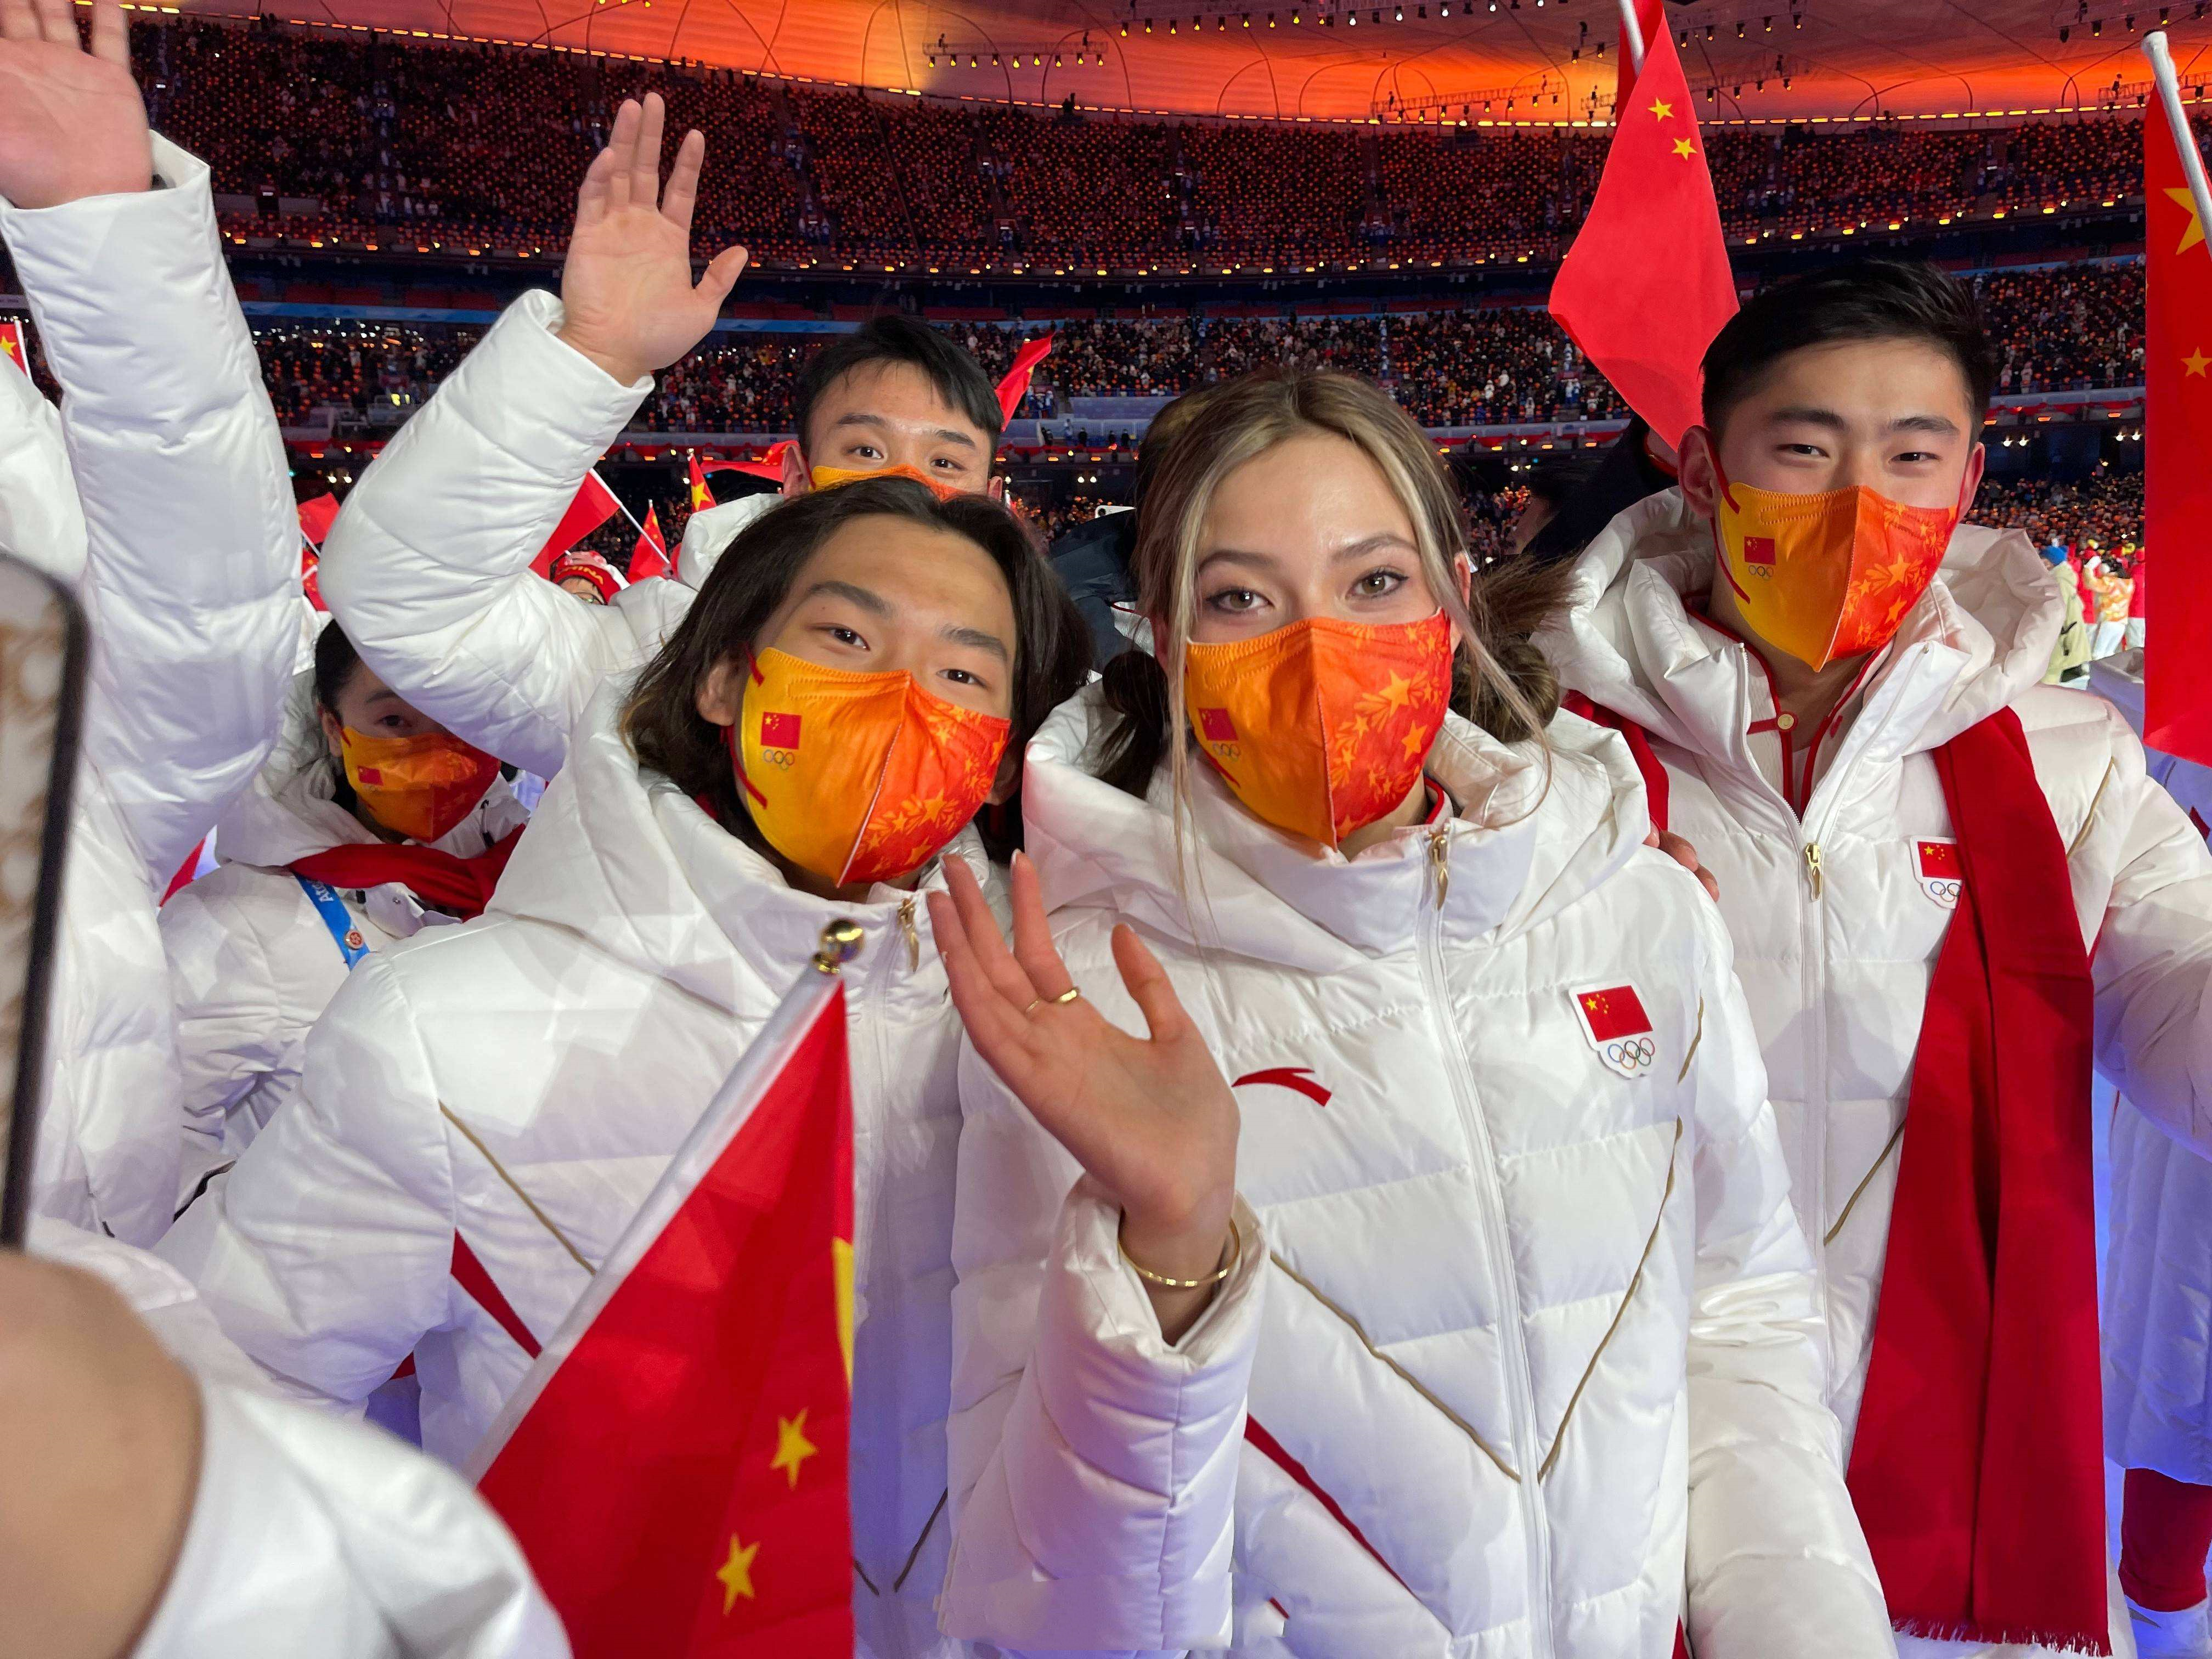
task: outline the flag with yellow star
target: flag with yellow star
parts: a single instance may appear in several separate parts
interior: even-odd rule
[[[854,1647],[848,1455],[853,1334],[851,1121],[844,988],[840,979],[809,967],[734,1070],[471,1461],[482,1491],[514,1532],[581,1659],[850,1659]]]
[[[4,358],[27,374],[30,372],[27,354],[21,323],[15,321],[0,321],[0,358]]]
[[[2179,143],[2194,143],[2191,134],[2175,135],[2160,99],[2152,98],[2144,122],[2147,264],[2145,356],[2144,565],[2156,556],[2158,581],[2146,588],[2146,740],[2152,747],[2212,766],[2212,656],[2203,643],[2212,638],[2212,555],[2205,546],[2205,526],[2212,522],[2212,471],[2204,462],[2212,447],[2212,253],[2190,188]]]
[[[1645,61],[1626,99],[1616,106],[1613,137],[1599,185],[1577,236],[1563,260],[1550,294],[1549,308],[1577,346],[1660,438],[1678,447],[1684,431],[1700,420],[1700,361],[1712,338],[1737,307],[1736,293],[1704,148],[1671,33],[1662,19],[1647,34]]]

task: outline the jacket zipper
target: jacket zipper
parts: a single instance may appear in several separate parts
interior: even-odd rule
[[[1538,1468],[1533,1386],[1495,1151],[1486,1120],[1471,1093],[1472,1063],[1449,1008],[1441,938],[1441,911],[1449,884],[1449,827],[1445,825],[1428,837],[1428,854],[1436,902],[1421,910],[1417,926],[1423,980],[1432,1019],[1449,1060],[1454,1099],[1479,1166],[1481,1218],[1497,1287],[1512,1413],[1516,1467],[1526,1472]],[[1529,1558],[1531,1651],[1535,1659],[1554,1656],[1548,1536],[1537,1481],[1524,1476],[1517,1489]]]
[[[917,902],[916,897],[910,894],[899,905],[897,914],[898,925],[906,943],[909,973],[919,971],[921,959],[921,945],[915,917]]]

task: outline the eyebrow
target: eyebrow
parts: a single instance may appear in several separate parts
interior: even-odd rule
[[[1774,411],[1769,419],[1774,422],[1810,425],[1837,432],[1846,431],[1848,423],[1838,411],[1811,406],[1788,406]],[[1939,414],[1915,414],[1891,420],[1883,429],[1887,434],[1919,432],[1939,435],[1955,436],[1961,431],[1957,422]]]
[[[1329,562],[1334,565],[1352,562],[1368,556],[1383,547],[1391,546],[1418,552],[1416,544],[1395,532],[1381,532],[1342,546],[1329,556]],[[1267,571],[1279,569],[1281,562],[1273,555],[1255,550],[1226,548],[1215,550],[1200,562],[1199,569],[1205,569],[1219,562]]]
[[[839,416],[832,424],[832,432],[849,427],[884,428],[896,424],[887,417],[875,413],[855,411]],[[963,447],[972,451],[981,447],[974,435],[955,428],[938,428],[924,429],[924,435],[936,441]]]
[[[891,605],[875,592],[852,583],[836,580],[826,580],[815,583],[802,597],[802,602],[823,595],[842,598],[880,618],[890,619],[895,613]]]
[[[385,687],[371,694],[367,700],[368,703],[372,705],[387,699],[395,702],[404,702],[398,692],[389,687]]]
[[[982,629],[962,626],[948,626],[941,630],[941,637],[951,643],[985,652],[996,657],[1001,663],[1011,665],[1012,655],[1005,642],[996,635]]]

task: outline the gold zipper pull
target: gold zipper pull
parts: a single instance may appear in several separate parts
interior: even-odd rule
[[[1804,860],[1814,898],[1817,899],[1822,896],[1824,887],[1821,846],[1816,842],[1806,843],[1803,851]]]
[[[921,957],[921,945],[915,916],[917,899],[910,895],[902,900],[897,913],[898,923],[907,945],[909,967],[909,971],[918,970]]]
[[[1449,829],[1446,826],[1435,829],[1427,838],[1427,853],[1435,887],[1434,896],[1437,907],[1441,909],[1445,902],[1449,884]]]

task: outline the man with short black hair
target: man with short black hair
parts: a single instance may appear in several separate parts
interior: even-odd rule
[[[1654,819],[1689,838],[1716,877],[1764,1049],[1798,1207],[1820,1265],[1851,1487],[1906,1655],[2126,1651],[2127,1626],[2106,1566],[2090,1137],[2092,1063],[2177,1139],[2212,1146],[2212,858],[2181,811],[2146,775],[2142,749],[2119,714],[2097,698],[2041,684],[2061,619],[2061,593],[2026,536],[1960,523],[1980,480],[1992,360],[1972,295],[1929,266],[1863,264],[1766,289],[1723,328],[1705,358],[1704,422],[1684,436],[1680,484],[1622,513],[1582,556],[1567,614],[1544,638],[1577,708],[1623,729],[1648,778]]]
[[[913,476],[942,495],[987,492],[1000,499],[1004,482],[992,475],[992,462],[1004,425],[995,389],[974,356],[945,335],[909,317],[886,313],[817,351],[802,372],[795,403],[796,447],[785,452],[784,495],[888,471]]]

